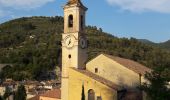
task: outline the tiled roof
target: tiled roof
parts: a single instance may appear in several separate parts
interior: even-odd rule
[[[33,97],[27,100],[39,100],[39,95],[37,95]]]
[[[117,90],[121,90],[121,87],[108,80],[101,77],[87,70],[82,70],[74,68],[72,68],[72,69],[81,73],[99,82],[113,89]]]
[[[152,70],[141,64],[139,64],[139,63],[132,60],[127,59],[113,56],[105,54],[102,54],[109,58],[124,66],[133,71],[142,75],[145,75],[146,72],[151,72]]]
[[[79,0],[69,0],[68,3],[69,4],[74,4],[81,3],[81,1]]]
[[[47,97],[54,98],[61,99],[61,90],[59,89],[55,89],[48,91],[41,95],[39,95],[43,97]]]
[[[81,0],[69,0],[66,5],[69,5],[67,6],[72,5],[77,4],[77,5],[82,7],[86,10],[88,9],[82,4]]]
[[[0,64],[0,72],[1,70],[1,69],[8,65],[11,66],[13,65],[11,64]]]

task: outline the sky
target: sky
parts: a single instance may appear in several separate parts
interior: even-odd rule
[[[146,39],[150,40],[154,42],[163,42],[169,40],[170,40],[170,0],[82,0],[83,4],[88,8],[86,21],[87,25],[97,26],[98,28],[102,28],[104,32],[106,32],[118,37],[124,37],[128,38],[133,37],[140,39]],[[2,23],[16,18],[34,16],[63,16],[63,10],[62,8],[68,0],[0,0],[0,23]]]

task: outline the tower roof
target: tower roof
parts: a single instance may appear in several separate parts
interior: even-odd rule
[[[81,0],[69,0],[66,5],[70,6],[68,5],[74,5],[75,4],[84,8],[87,10],[87,8],[82,4]]]
[[[77,4],[81,3],[82,5],[81,0],[69,0],[67,4]]]

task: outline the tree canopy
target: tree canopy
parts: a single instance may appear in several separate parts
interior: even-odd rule
[[[49,79],[49,75],[48,72],[54,70],[56,66],[61,66],[61,38],[63,31],[63,18],[59,16],[53,17],[44,17],[42,16],[38,17],[25,17],[13,20],[0,24],[0,64],[8,64],[13,65],[5,67],[0,73],[0,78],[12,78],[16,80],[32,79],[39,80]],[[92,58],[101,53],[104,53],[125,58],[133,60],[138,62],[150,68],[154,68],[161,65],[166,67],[170,69],[170,52],[166,50],[161,49],[157,47],[151,46],[138,41],[137,39],[133,38],[127,39],[129,38],[119,38],[103,31],[102,29],[95,26],[86,26],[86,32],[88,40],[88,60],[92,59]]]
[[[19,85],[17,90],[14,94],[14,100],[26,100],[27,94],[26,95],[26,90],[24,85]]]
[[[169,83],[170,79],[169,74],[168,76],[166,72],[168,72],[166,71],[170,72],[170,70],[165,67],[157,67],[157,69],[156,67],[152,73],[150,73],[146,74],[146,79],[150,80],[149,81],[149,83],[145,83],[141,86],[142,90],[144,90],[147,94],[147,100],[170,100],[170,92]]]

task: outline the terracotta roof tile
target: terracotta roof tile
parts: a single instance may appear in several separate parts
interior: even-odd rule
[[[102,54],[109,58],[124,66],[131,70],[133,70],[133,71],[142,75],[145,75],[146,72],[151,72],[152,70],[141,64],[139,64],[139,63],[132,60],[127,59],[113,56],[105,54]]]
[[[59,89],[55,89],[48,91],[41,95],[40,96],[54,98],[61,99],[61,90]]]
[[[39,100],[39,95],[37,95],[33,97],[27,100]]]

